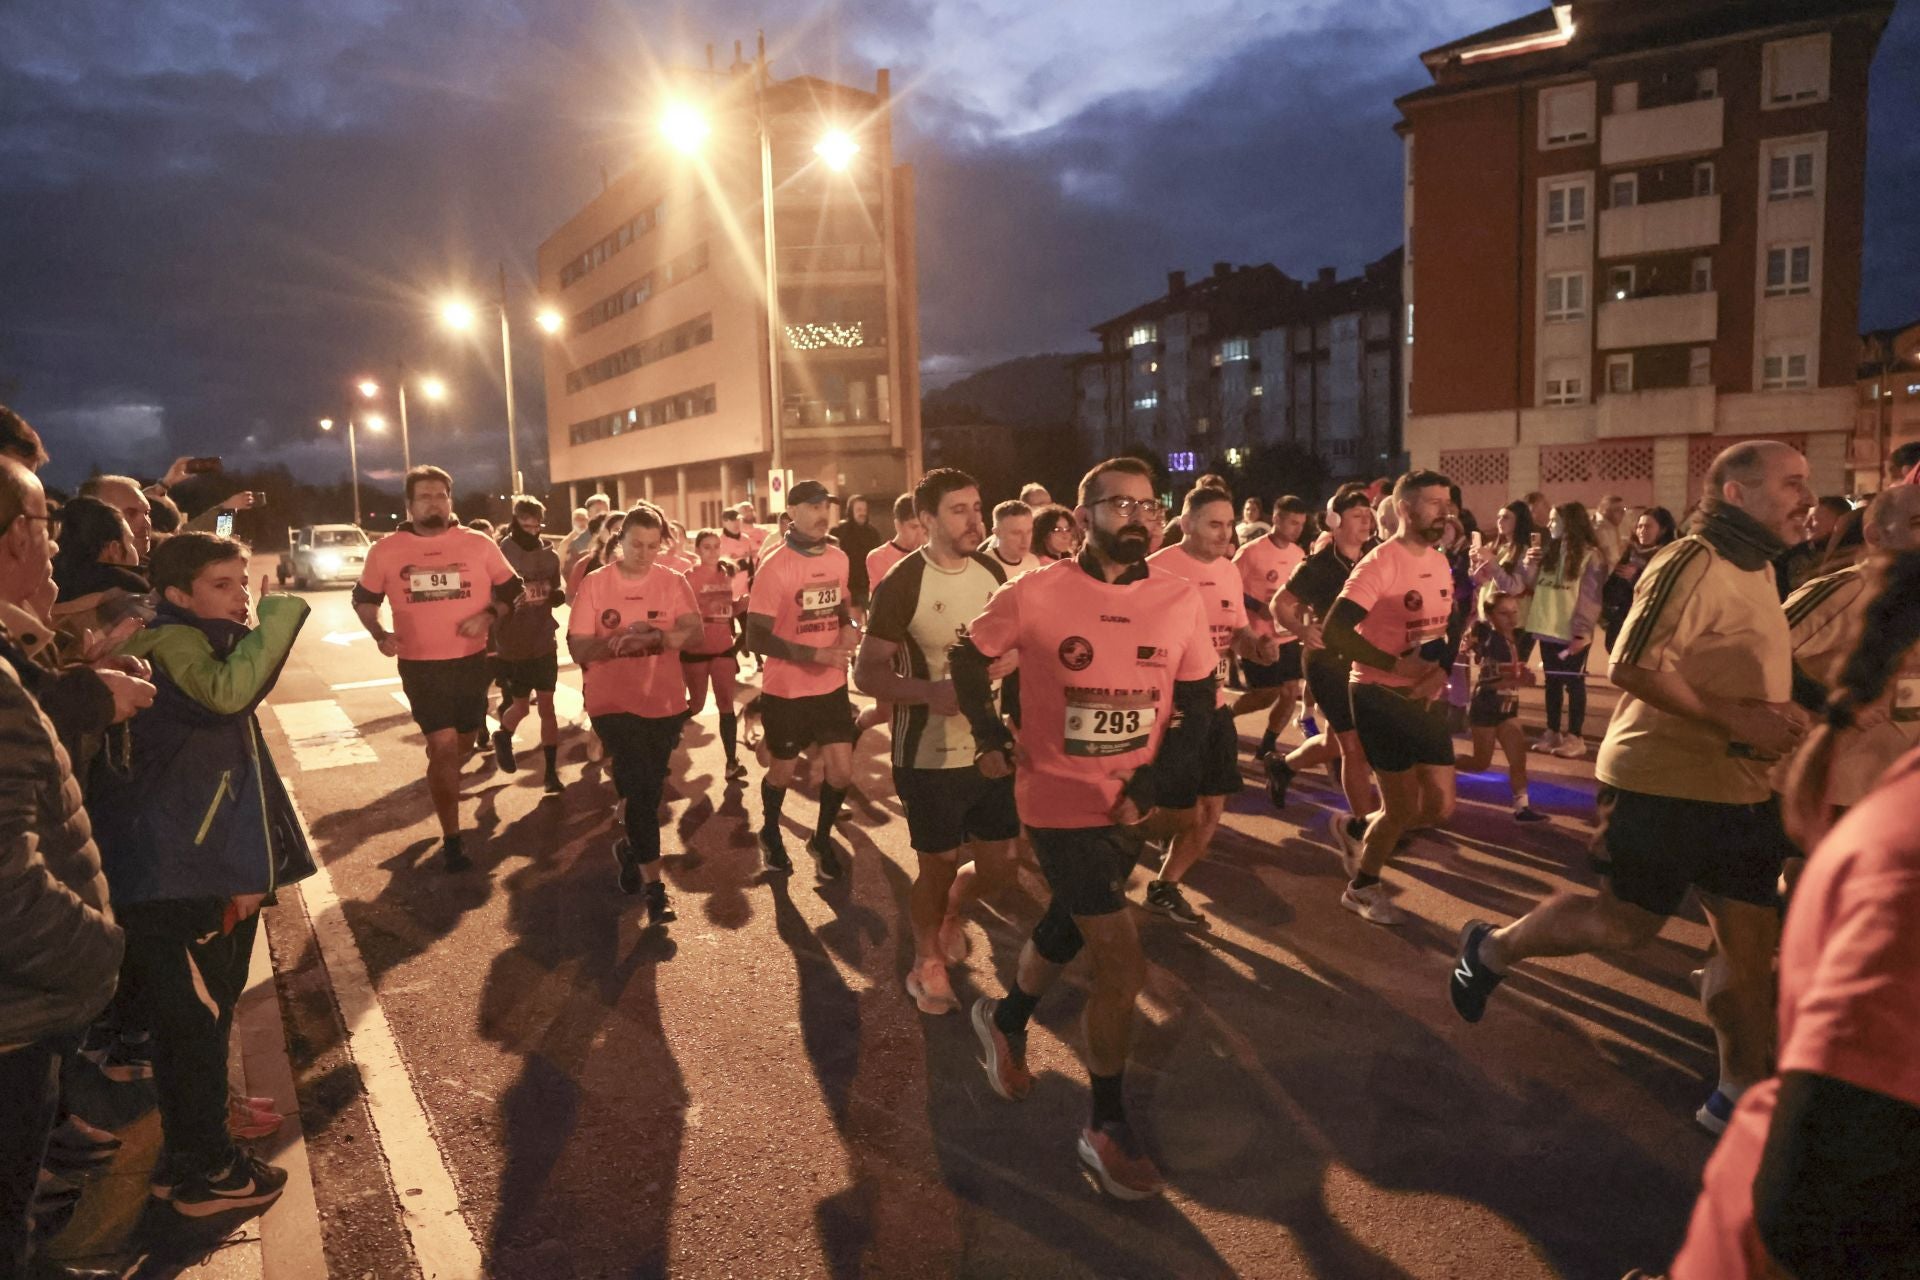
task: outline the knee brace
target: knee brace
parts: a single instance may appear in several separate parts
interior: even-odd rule
[[[1076,956],[1084,944],[1084,938],[1071,916],[1055,899],[1034,929],[1031,937],[1036,951],[1042,958],[1055,965],[1066,965]]]

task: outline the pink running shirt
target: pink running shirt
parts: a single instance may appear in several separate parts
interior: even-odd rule
[[[1216,663],[1215,648],[1199,593],[1190,582],[1156,568],[1125,584],[1107,583],[1071,559],[1048,564],[1000,587],[968,629],[975,646],[990,659],[1017,650],[1021,675],[1021,723],[1014,732],[1022,760],[1015,774],[1017,809],[1024,824],[1042,828],[1110,827],[1126,774],[1153,760],[1165,730],[1175,682],[1212,678]]]
[[[1244,599],[1243,583],[1232,561],[1224,557],[1204,564],[1186,550],[1183,544],[1176,543],[1150,556],[1148,562],[1153,570],[1165,572],[1192,582],[1200,594],[1203,608],[1207,614],[1216,655],[1217,706],[1225,706],[1232,700],[1227,690],[1230,660],[1229,653],[1235,633],[1249,625]]]
[[[1397,536],[1379,545],[1359,561],[1337,598],[1351,600],[1369,612],[1356,629],[1361,636],[1390,655],[1405,656],[1414,653],[1429,640],[1445,637],[1452,610],[1453,575],[1446,557],[1434,547],[1415,550]],[[1406,687],[1414,682],[1356,661],[1352,665],[1351,682]]]
[[[788,643],[820,648],[833,644],[839,633],[848,598],[849,563],[845,553],[831,543],[816,554],[805,554],[783,543],[765,558],[752,586],[747,612],[772,619],[772,635]],[[830,693],[847,685],[847,672],[844,663],[806,663],[771,657],[766,659],[762,692],[787,699]]]
[[[1259,602],[1259,611],[1249,611],[1250,623],[1260,634],[1276,634],[1284,644],[1297,642],[1298,637],[1274,624],[1270,612],[1272,599],[1305,558],[1305,551],[1295,543],[1279,545],[1269,536],[1264,535],[1242,546],[1233,558],[1247,596]]]
[[[474,529],[454,526],[435,536],[422,536],[405,527],[380,539],[368,552],[359,585],[365,590],[385,597],[391,613],[399,658],[418,661],[449,660],[467,657],[486,650],[487,631],[469,638],[458,633],[459,622],[489,607],[493,588],[516,577],[495,541]]]
[[[568,635],[607,637],[634,623],[643,621],[665,632],[682,618],[700,611],[692,589],[682,575],[655,565],[643,575],[629,575],[612,563],[587,574],[571,604]],[[603,659],[585,667],[583,675],[583,703],[589,716],[625,713],[650,718],[664,718],[684,713],[689,705],[678,652],[668,650],[658,654]]]
[[[889,541],[869,552],[865,561],[868,575],[869,591],[877,586],[891,568],[910,553],[901,549],[893,542]]]
[[[697,565],[685,575],[695,594],[703,624],[703,634],[693,651],[706,654],[718,654],[731,651],[734,643],[734,592],[731,577],[717,569],[710,570]]]

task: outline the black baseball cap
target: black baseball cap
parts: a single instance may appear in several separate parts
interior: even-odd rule
[[[815,480],[806,480],[798,483],[790,490],[787,501],[789,505],[808,504],[830,501],[832,496],[825,485]]]

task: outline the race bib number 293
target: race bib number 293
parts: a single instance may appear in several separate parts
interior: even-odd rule
[[[1064,750],[1068,756],[1101,757],[1121,755],[1144,748],[1148,745],[1156,720],[1157,710],[1145,696],[1138,698],[1116,698],[1068,702],[1065,709]]]

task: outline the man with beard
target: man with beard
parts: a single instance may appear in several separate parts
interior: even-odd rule
[[[990,1085],[1005,1100],[1022,1099],[1032,1086],[1025,1062],[1025,1030],[1036,1004],[1084,946],[1094,962],[1084,1021],[1093,1097],[1091,1119],[1078,1138],[1078,1154],[1110,1195],[1135,1200],[1158,1194],[1162,1182],[1126,1120],[1123,1075],[1145,962],[1125,891],[1140,845],[1130,831],[1163,793],[1196,790],[1189,772],[1199,767],[1214,700],[1216,655],[1205,608],[1191,582],[1146,567],[1146,512],[1155,502],[1151,469],[1139,460],[1120,458],[1098,464],[1081,482],[1075,519],[1089,536],[1083,554],[1024,575],[999,590],[953,650],[950,667],[959,704],[973,730],[979,770],[988,779],[1014,775],[1017,809],[1054,897],[1021,953],[1016,976],[1003,999],[979,999],[970,1012]],[[1022,676],[1019,723],[1010,731],[993,706],[990,663],[1017,656]]]
[[[498,766],[505,772],[517,771],[512,737],[529,712],[531,702],[537,704],[545,767],[544,792],[553,796],[563,792],[557,769],[558,722],[554,699],[557,682],[557,624],[553,611],[565,601],[559,556],[541,537],[546,508],[537,498],[524,494],[514,500],[511,530],[499,542],[500,549],[523,584],[523,594],[493,629],[493,671],[503,699],[499,728],[490,739]]]
[[[1406,916],[1391,904],[1380,876],[1403,835],[1416,827],[1439,825],[1451,815],[1455,799],[1455,756],[1442,697],[1449,669],[1440,663],[1452,610],[1453,578],[1448,559],[1437,549],[1448,517],[1449,480],[1438,472],[1420,470],[1401,476],[1392,493],[1400,532],[1364,556],[1344,583],[1323,628],[1327,651],[1353,664],[1349,692],[1355,732],[1377,778],[1383,805],[1368,821],[1354,816],[1335,822],[1334,831],[1349,879],[1341,905],[1375,924],[1399,924]]]
[[[979,549],[985,534],[978,483],[964,472],[936,467],[914,489],[915,509],[929,536],[925,546],[901,560],[874,588],[868,626],[854,674],[860,689],[893,708],[892,775],[907,816],[911,844],[918,856],[918,871],[909,901],[916,955],[905,984],[921,1013],[944,1014],[959,1010],[946,969],[966,955],[966,935],[958,912],[975,896],[992,893],[1012,879],[1019,824],[1010,777],[988,779],[975,763],[976,747],[968,721],[960,714],[948,668],[948,653],[968,620],[979,615],[1007,575]],[[961,875],[962,845],[972,858],[973,875]]]
[[[397,657],[400,677],[413,717],[426,738],[428,786],[443,835],[443,868],[450,873],[466,870],[472,863],[463,850],[458,811],[460,771],[485,720],[489,672],[485,652],[490,627],[510,614],[523,586],[497,544],[484,535],[454,521],[451,476],[439,467],[417,466],[405,474],[405,494],[409,520],[372,547],[353,595],[354,610],[385,656]],[[383,600],[392,612],[391,632],[379,620]]]

